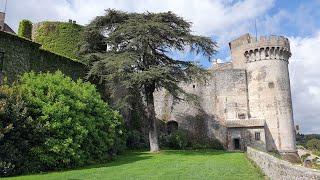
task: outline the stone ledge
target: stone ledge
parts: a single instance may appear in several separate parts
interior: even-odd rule
[[[279,159],[264,152],[259,151],[250,147],[247,147],[247,155],[249,159],[250,159],[258,165],[265,174],[266,175],[272,180],[280,180],[278,179],[285,180],[291,180],[295,179],[300,180],[319,180],[320,178],[320,171],[303,167],[304,166],[299,166],[295,165],[283,160]]]
[[[261,119],[245,119],[241,120],[235,119],[237,120],[227,120],[226,123],[226,127],[230,128],[234,128],[251,127],[264,127],[265,125],[265,120]]]

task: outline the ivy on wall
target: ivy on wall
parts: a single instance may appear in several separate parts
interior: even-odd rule
[[[28,20],[25,19],[23,20],[19,23],[18,36],[29,39],[33,38],[32,37],[32,22]]]
[[[78,59],[77,56],[76,52],[78,48],[78,44],[80,40],[84,27],[73,23],[59,22],[46,22],[48,21],[34,25],[33,33],[33,37],[34,41],[43,45],[42,48],[49,51],[68,57],[74,59]]]
[[[75,61],[71,59],[48,51],[40,48],[41,45],[24,38],[19,37],[11,34],[0,31],[0,52],[4,53],[3,70],[3,74],[7,79],[9,83],[10,83],[17,79],[17,76],[29,71],[42,72],[54,72],[58,70],[62,71],[66,75],[71,77],[74,79],[83,78],[87,72],[86,67],[84,64]]]

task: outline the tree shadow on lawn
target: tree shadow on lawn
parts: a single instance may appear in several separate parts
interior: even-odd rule
[[[27,174],[22,175],[23,176],[38,175],[43,175],[51,173],[57,173],[73,171],[84,170],[94,169],[99,168],[116,166],[120,166],[125,164],[129,164],[134,162],[148,159],[152,158],[152,154],[148,152],[144,151],[128,151],[118,155],[112,160],[108,162],[97,164],[84,166],[82,167],[59,170],[56,170],[44,172]],[[18,175],[18,176],[22,176],[20,175]],[[11,176],[14,177],[16,176]]]
[[[170,155],[193,156],[198,155],[205,156],[210,155],[210,156],[214,155],[218,155],[234,153],[240,153],[238,152],[229,152],[221,150],[200,149],[202,150],[162,150],[158,153],[151,153],[147,151],[128,151],[115,157],[112,161],[104,163],[92,165],[85,166],[77,168],[66,169],[62,170],[57,170],[32,174],[25,174],[26,176],[33,175],[43,175],[51,173],[57,173],[73,171],[94,169],[106,167],[121,166],[121,165],[133,163],[138,161],[150,159],[158,155]]]
[[[148,159],[152,158],[152,154],[149,153],[145,151],[128,151],[118,155],[112,160],[108,162],[99,164],[91,165],[73,169],[70,170],[78,170],[91,169],[105,167],[120,166],[125,164],[129,164],[134,162]],[[69,171],[68,169],[67,171]]]
[[[236,152],[220,150],[206,149],[201,149],[197,150],[166,150],[162,151],[162,153],[170,155],[183,155],[187,156],[202,155],[219,155],[226,154],[239,153],[243,153],[241,152]]]
[[[164,149],[157,153],[151,153],[147,151],[131,151],[131,150],[119,155],[113,160],[112,161],[100,164],[86,166],[78,168],[59,171],[57,172],[63,172],[77,170],[93,169],[98,168],[106,167],[121,166],[121,165],[133,163],[138,161],[150,159],[157,156],[158,155],[170,155],[189,156],[193,156],[197,155],[204,156],[212,156],[218,155],[236,153],[240,153],[238,152],[230,152],[222,150],[203,149],[197,150],[166,150]]]

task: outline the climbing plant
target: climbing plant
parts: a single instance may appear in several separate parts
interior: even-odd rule
[[[44,22],[37,25],[34,30],[34,40],[38,43],[42,44],[42,48],[61,55],[74,59],[78,59],[77,53],[78,45],[79,42],[83,31],[83,27],[77,24],[61,22]]]
[[[32,26],[33,26],[31,21],[25,19],[21,21],[19,25],[18,34],[18,36],[29,39],[33,38],[32,37]]]

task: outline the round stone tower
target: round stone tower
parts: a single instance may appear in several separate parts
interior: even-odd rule
[[[295,134],[293,118],[290,84],[288,65],[291,54],[289,40],[282,36],[261,37],[258,39],[247,34],[246,34],[229,44],[233,58],[234,68],[246,69],[247,75],[248,116],[252,119],[264,119],[265,121],[266,147],[268,151],[276,150],[289,160],[295,159],[297,152],[295,142]]]

